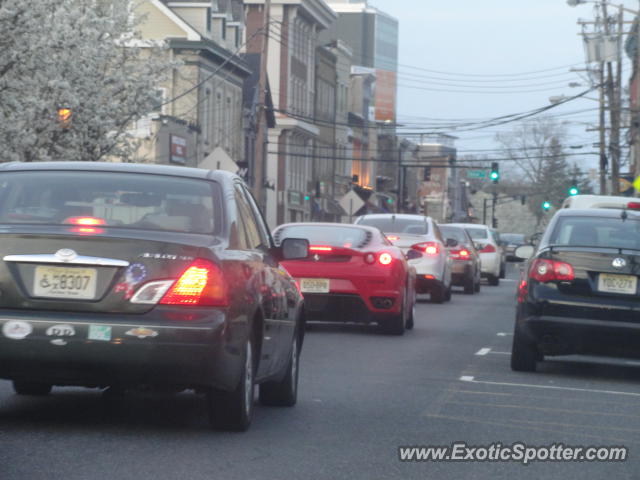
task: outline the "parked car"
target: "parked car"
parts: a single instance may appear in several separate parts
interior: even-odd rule
[[[441,234],[445,237],[445,241],[449,254],[453,261],[452,272],[452,284],[456,286],[460,286],[464,287],[464,293],[469,294],[473,294],[480,291],[481,285],[481,269],[480,258],[472,240],[465,228],[448,225],[440,225]]]
[[[377,228],[385,234],[387,239],[402,250],[409,262],[416,270],[416,293],[430,293],[432,302],[439,303],[451,300],[451,283],[452,261],[446,248],[444,239],[436,222],[429,217],[409,214],[372,214],[359,217],[354,222],[359,225],[365,225]]]
[[[499,285],[503,259],[502,252],[490,228],[484,225],[478,224],[468,224],[463,223],[459,224],[447,224],[449,225],[462,227],[469,233],[480,255],[481,263],[481,276],[487,278],[490,285],[495,286]]]
[[[315,320],[364,323],[377,322],[383,330],[391,334],[402,335],[406,329],[413,329],[415,310],[415,269],[409,265],[400,249],[392,245],[378,229],[372,227],[329,223],[293,223],[281,225],[274,231],[274,238],[277,245],[289,238],[305,238],[309,240],[311,257],[283,262],[284,266],[296,280],[305,299],[305,320],[310,321]]]
[[[501,240],[505,242],[506,246],[505,248],[506,258],[509,261],[515,261],[519,260],[514,254],[516,248],[522,245],[526,244],[526,238],[524,234],[512,233],[501,233],[500,236]]]
[[[289,406],[296,404],[299,356],[303,340],[303,300],[292,278],[279,262],[308,256],[308,241],[293,238],[276,247],[256,204],[240,178],[225,172],[155,165],[82,162],[5,164],[0,165],[0,332],[0,378],[12,380],[17,395],[47,395],[53,385],[124,388],[143,386],[204,391],[212,427],[246,431],[253,416],[254,385],[260,384],[259,397],[263,404]]]
[[[575,354],[639,357],[638,343],[640,339],[640,292],[638,288],[638,265],[640,261],[640,212],[617,209],[562,209],[557,212],[549,224],[536,251],[533,246],[520,246],[515,254],[527,260],[519,286],[517,300],[517,311],[511,358],[511,369],[518,371],[535,371],[537,361],[543,361],[545,356]]]

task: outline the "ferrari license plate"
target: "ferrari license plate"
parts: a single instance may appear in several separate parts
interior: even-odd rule
[[[33,288],[33,294],[37,297],[67,299],[94,299],[96,294],[97,269],[91,268],[65,267],[49,266],[37,266],[35,270]]]
[[[598,291],[602,292],[611,293],[627,294],[630,295],[636,294],[637,288],[637,277],[630,275],[623,275],[607,274],[601,273],[598,277]]]
[[[329,293],[330,289],[330,279],[310,278],[302,278],[300,281],[300,288],[302,293]]]

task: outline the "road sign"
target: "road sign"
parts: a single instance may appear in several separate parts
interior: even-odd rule
[[[635,191],[640,191],[640,176],[638,177],[637,177],[633,183],[633,187],[637,190]]]
[[[361,208],[365,205],[365,203],[356,192],[352,190],[342,197],[338,202],[340,205],[349,216],[350,218]]]
[[[486,171],[484,170],[468,170],[467,173],[467,178],[478,179],[485,178],[486,176]]]

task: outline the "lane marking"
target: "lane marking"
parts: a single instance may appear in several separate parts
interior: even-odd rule
[[[487,355],[491,350],[491,348],[481,348],[480,350],[475,353],[475,355],[482,356]]]
[[[571,391],[608,394],[615,395],[623,395],[636,397],[640,397],[640,393],[608,390],[588,389],[573,387],[568,387],[544,385],[525,384],[519,383],[499,382],[475,380],[475,377],[471,376],[462,376],[458,379],[465,382],[490,385],[509,386],[515,387],[534,388]]]
[[[503,337],[508,336],[512,336],[513,334],[514,333],[499,332],[498,334],[497,332],[497,336]]]

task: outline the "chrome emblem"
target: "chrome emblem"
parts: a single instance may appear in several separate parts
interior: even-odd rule
[[[627,264],[626,260],[622,258],[615,258],[612,263],[612,266],[619,269],[624,268]]]
[[[56,258],[63,262],[70,262],[77,258],[77,254],[74,250],[65,248],[66,249],[61,249],[56,252],[55,255]]]
[[[320,256],[317,254],[316,253],[313,257],[314,261],[316,261],[316,262],[320,260]]]

